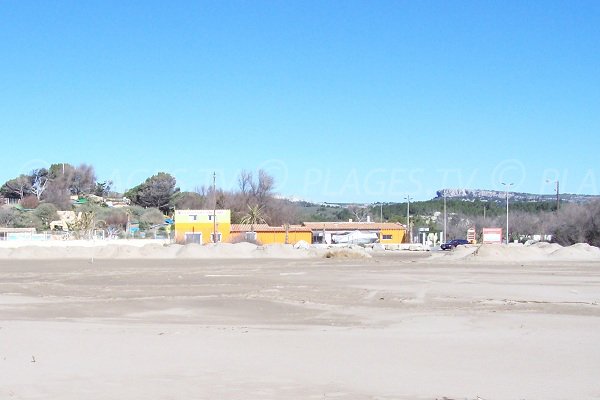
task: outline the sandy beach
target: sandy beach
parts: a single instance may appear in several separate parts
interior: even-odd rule
[[[368,257],[324,258],[320,256],[276,257],[286,252],[272,252],[272,257],[218,258],[201,257],[111,258],[109,253],[98,259],[77,258],[47,259],[47,248],[35,256],[22,250],[4,248],[0,263],[0,399],[446,399],[600,399],[600,265],[593,250],[577,248],[560,253],[562,258],[547,259],[548,249],[510,258],[494,249],[480,249],[480,259],[469,255],[475,250],[465,249],[451,253],[377,252]]]

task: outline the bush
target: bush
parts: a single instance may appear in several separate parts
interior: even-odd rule
[[[5,206],[7,207],[0,207],[0,226],[5,227],[14,227],[14,224],[17,218],[17,210],[11,207]]]
[[[40,202],[39,201],[36,196],[26,196],[19,201],[19,203],[23,208],[28,209],[33,209],[37,208]]]
[[[43,224],[39,217],[30,211],[22,211],[16,213],[16,218],[14,222],[13,227],[18,228],[36,228],[36,230],[43,230]]]
[[[42,224],[42,229],[49,229],[50,222],[60,219],[59,218],[56,207],[50,203],[43,203],[38,206],[33,212],[40,220]]]
[[[163,223],[165,218],[162,212],[155,208],[150,208],[145,210],[141,216],[139,221],[140,225],[140,229],[143,230],[148,229],[150,226]]]
[[[600,201],[594,202],[582,205],[574,205],[570,204],[562,207],[553,221],[553,226],[549,229],[553,237],[553,242],[566,246],[578,243],[587,243],[594,246],[600,246]]]

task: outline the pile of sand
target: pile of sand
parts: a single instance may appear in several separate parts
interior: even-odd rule
[[[218,258],[222,259],[259,258],[290,258],[319,257],[319,253],[311,249],[296,249],[291,245],[282,245],[278,244],[263,246],[248,243],[205,245],[191,244],[185,245],[152,243],[142,244],[131,242],[98,242],[94,243],[68,242],[49,242],[42,244],[20,244],[15,247],[0,247],[0,259],[130,259],[199,259]]]
[[[547,253],[548,254],[550,254],[554,252],[559,249],[563,248],[564,247],[556,243],[541,242],[537,242],[530,245],[530,246],[541,250]]]
[[[439,259],[444,261],[463,260],[468,257],[472,255],[480,248],[476,245],[460,245],[449,251],[444,251],[436,252],[431,254],[430,259]]]
[[[600,248],[590,245],[586,243],[580,243],[567,247],[559,248],[549,254],[550,258],[556,260],[590,261],[600,260]]]
[[[353,248],[350,247],[346,248],[332,248],[323,253],[323,257],[328,258],[370,258],[372,257],[368,252],[361,248]]]
[[[483,245],[473,254],[473,258],[482,259],[497,262],[519,262],[540,261],[547,258],[547,253],[542,249],[532,246],[526,246],[518,244],[511,244],[507,245]]]
[[[492,244],[459,246],[451,251],[440,253],[431,258],[447,261],[463,261],[497,263],[536,262],[547,261],[600,261],[600,248],[581,243],[566,247],[553,243],[537,243],[529,245],[518,244],[500,245],[490,245]]]

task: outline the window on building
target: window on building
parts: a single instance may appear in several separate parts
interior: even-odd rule
[[[200,233],[185,233],[185,243],[191,243],[202,244],[202,234]]]
[[[390,234],[383,234],[382,236],[382,240],[392,240],[392,235]]]
[[[211,239],[213,243],[221,242],[222,240],[222,235],[220,232],[216,234],[216,239],[218,240],[215,240],[215,234],[213,233],[211,233]]]

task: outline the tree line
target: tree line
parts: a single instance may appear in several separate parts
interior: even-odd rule
[[[509,240],[526,241],[534,235],[551,236],[552,241],[564,245],[571,245],[577,243],[586,243],[600,247],[600,201],[594,200],[583,204],[565,203],[558,209],[555,201],[535,202],[510,202],[509,207]],[[506,229],[506,207],[505,203],[486,202],[478,200],[471,201],[453,200],[446,201],[446,235],[447,239],[465,238],[468,229],[474,226],[480,236],[483,227],[494,227]],[[406,224],[406,214],[408,207],[413,228],[425,227],[432,232],[440,232],[444,230],[443,200],[438,198],[428,201],[410,202],[410,208],[406,202],[371,206],[368,211],[377,218],[382,210],[384,220]]]
[[[0,211],[0,226],[17,227],[34,227],[40,229],[49,229],[49,222],[58,219],[57,211],[77,210],[82,213],[94,212],[96,221],[104,223],[109,230],[125,229],[127,224],[133,222],[141,224],[140,229],[154,226],[159,224],[176,209],[230,209],[232,213],[232,223],[248,222],[248,215],[260,216],[260,221],[274,225],[292,224],[300,221],[297,207],[292,202],[277,198],[274,191],[276,180],[264,170],[255,172],[244,170],[240,172],[237,182],[237,188],[230,190],[204,185],[199,186],[193,191],[181,191],[177,184],[176,178],[169,173],[161,172],[149,177],[139,184],[121,194],[112,192],[112,181],[98,181],[93,166],[85,164],[76,166],[66,163],[58,163],[46,168],[37,169],[9,180],[0,187],[0,196],[18,201],[19,207],[3,207]],[[107,209],[107,203],[102,199],[106,197],[125,198],[131,202],[129,207],[114,209]],[[73,199],[84,199],[90,201],[82,203]]]
[[[176,178],[169,173],[161,172],[149,177],[123,194],[112,192],[112,181],[98,181],[93,166],[85,164],[76,166],[66,163],[58,163],[46,168],[37,169],[9,180],[0,187],[0,195],[19,201],[19,208],[0,207],[0,227],[33,227],[47,230],[51,221],[58,219],[57,211],[77,209],[82,212],[94,212],[96,221],[106,229],[113,232],[124,231],[129,223],[138,223],[141,229],[149,229],[161,224],[175,209],[231,209],[233,223],[263,222],[275,226],[312,221],[365,221],[368,216],[373,221],[397,222],[406,223],[407,203],[389,203],[366,206],[347,205],[343,207],[332,207],[304,202],[293,202],[276,196],[274,178],[266,171],[241,171],[237,180],[237,187],[227,190],[203,184],[192,191],[181,191],[177,186]],[[600,201],[583,204],[564,204],[558,211],[555,202],[511,202],[509,214],[509,235],[512,240],[525,238],[529,235],[552,235],[553,241],[565,245],[582,242],[600,246]],[[502,203],[448,199],[446,203],[447,217],[447,238],[464,238],[468,228],[499,227],[505,228],[506,208]],[[443,231],[443,200],[438,198],[428,201],[410,202],[411,227],[428,227],[432,233]],[[125,196],[132,203],[126,208],[108,208],[101,198]],[[74,203],[73,198],[91,200],[86,204]]]

